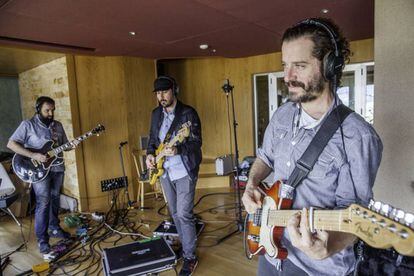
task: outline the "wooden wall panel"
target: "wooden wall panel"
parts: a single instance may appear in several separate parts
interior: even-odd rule
[[[139,148],[139,136],[148,136],[149,132],[151,112],[153,108],[157,107],[157,102],[153,92],[153,83],[156,74],[155,69],[155,60],[132,58],[123,58],[125,77],[125,92],[127,96],[126,109],[127,107],[128,137],[129,144],[127,145],[125,153],[128,153],[128,157],[129,162],[133,162],[129,153],[133,150]],[[137,174],[135,168],[135,166],[131,165],[131,182],[134,189],[132,194],[136,199],[137,189]]]
[[[254,154],[254,125],[253,92],[253,75],[259,73],[282,71],[281,60],[281,52],[245,58],[230,59],[224,58],[205,58],[168,61],[165,66],[166,72],[176,78],[181,88],[180,98],[197,109],[201,118],[203,134],[203,153],[206,158],[213,158],[230,152],[230,137],[227,119],[226,98],[221,88],[225,79],[229,78],[234,87],[234,95],[236,114],[236,118],[239,124],[237,135],[239,142],[240,157]],[[373,46],[373,39],[351,42],[351,50],[354,54],[351,58],[351,63],[370,61],[374,59]]]
[[[101,209],[107,209],[107,194],[101,192],[100,181],[109,178],[118,177],[122,175],[119,160],[118,145],[120,141],[127,140],[126,96],[125,97],[123,66],[121,58],[95,57],[76,56],[75,61],[78,95],[81,131],[85,132],[96,126],[97,123],[101,123],[106,127],[106,132],[101,136],[91,138],[83,143],[83,149],[86,185],[89,207],[90,210]]]
[[[75,69],[77,84],[77,93],[80,118],[80,125],[82,132],[87,131],[102,122],[107,131],[99,137],[95,137],[84,142],[83,147],[86,193],[90,210],[106,210],[109,206],[108,193],[101,193],[100,180],[122,176],[119,152],[119,143],[126,140],[130,144],[123,149],[124,161],[126,172],[130,180],[130,198],[134,201],[133,185],[133,168],[131,164],[130,151],[136,144],[139,136],[144,134],[148,131],[150,111],[155,106],[151,88],[155,73],[154,61],[136,58],[120,57],[97,57],[75,56]]]

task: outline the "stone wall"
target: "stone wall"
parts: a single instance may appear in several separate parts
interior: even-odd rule
[[[40,96],[48,96],[54,99],[56,103],[55,119],[61,122],[63,125],[69,140],[73,139],[73,132],[71,110],[69,96],[68,76],[66,62],[66,57],[63,57],[19,74],[19,86],[23,119],[29,119],[35,114],[34,106],[36,99]],[[66,168],[64,186],[64,193],[79,199],[78,179],[76,165],[75,151],[65,152],[65,158]]]

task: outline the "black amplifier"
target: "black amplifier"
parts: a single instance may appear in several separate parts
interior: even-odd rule
[[[105,248],[103,251],[103,268],[105,276],[116,276],[139,275],[143,275],[151,273],[156,273],[173,268],[176,264],[176,255],[163,237],[156,237],[154,238],[135,242],[110,248]]]

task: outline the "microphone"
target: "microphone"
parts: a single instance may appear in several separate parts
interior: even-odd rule
[[[129,143],[127,142],[129,141],[124,141],[120,143],[119,146],[121,147]]]
[[[234,86],[231,85],[229,79],[226,79],[226,80],[222,87],[221,87],[223,91],[227,94],[231,92],[232,92],[232,91],[234,87]]]

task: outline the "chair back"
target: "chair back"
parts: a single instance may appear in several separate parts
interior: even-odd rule
[[[142,181],[148,181],[149,179],[149,173],[147,169],[145,164],[146,154],[146,150],[139,149],[137,150],[133,150],[132,153],[134,163],[138,177],[139,180]]]

